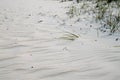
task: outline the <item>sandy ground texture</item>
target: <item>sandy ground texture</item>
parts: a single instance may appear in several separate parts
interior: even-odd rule
[[[60,20],[64,18],[68,19],[67,18],[67,16],[63,14],[65,14],[65,6],[69,5],[69,3],[61,3],[57,1],[47,0],[0,0],[0,80],[119,80],[120,78],[120,52],[119,41],[108,39],[101,39],[92,38],[82,35],[75,36],[69,31],[70,29],[65,26],[61,28],[61,25],[65,24]]]

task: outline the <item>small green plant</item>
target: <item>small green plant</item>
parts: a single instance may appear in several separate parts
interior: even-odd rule
[[[60,38],[60,39],[69,40],[73,41],[74,40],[77,38],[79,38],[79,36],[73,33],[67,32],[61,37]]]
[[[68,10],[68,14],[70,18],[74,17],[75,14],[76,16],[76,7],[75,6],[71,6],[69,12]]]
[[[85,8],[86,10],[88,6],[84,3],[83,5],[82,3],[82,7],[80,4],[72,4],[72,6],[70,6],[70,8],[68,12],[67,13],[70,18],[72,18],[76,16],[80,16],[80,15],[82,11],[81,10]],[[86,11],[85,10],[85,12],[86,12]]]
[[[107,20],[107,25],[111,26],[110,27],[110,32],[113,33],[119,29],[120,25],[119,26],[120,19],[120,15],[116,16],[111,15],[113,16],[109,17],[111,18]]]
[[[105,13],[107,9],[106,7],[101,6],[99,9],[99,10],[97,18],[100,20],[104,18]]]
[[[118,47],[116,48],[120,47],[120,45],[116,46],[112,46],[114,47]]]
[[[101,2],[97,2],[97,4],[95,8],[97,9],[97,10],[96,20],[102,20],[103,19],[106,12],[108,8],[108,4],[106,7],[105,4],[106,3]]]

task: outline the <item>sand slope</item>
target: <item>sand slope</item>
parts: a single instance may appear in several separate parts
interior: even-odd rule
[[[66,34],[71,35],[71,34],[66,32],[66,31],[70,32],[72,31],[68,30],[67,26],[60,28],[63,23],[60,19],[61,18],[66,18],[66,17],[63,6],[64,7],[70,4],[69,3],[65,3],[63,4],[56,1],[48,0],[0,0],[0,80],[119,80],[120,78],[120,47],[114,46],[120,42],[118,42],[105,39],[101,39],[91,38],[78,34],[79,38],[75,38],[75,40],[68,39],[64,38]],[[58,16],[56,19],[56,15]]]

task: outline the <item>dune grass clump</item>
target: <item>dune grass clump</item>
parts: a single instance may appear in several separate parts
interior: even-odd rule
[[[72,17],[76,16],[80,15],[79,10],[80,10],[77,6],[73,5],[71,6],[70,7],[70,8],[68,12],[67,11],[67,15],[71,18],[74,18]]]
[[[80,0],[80,2],[76,4],[72,4],[69,8],[69,12],[68,10],[67,14],[69,17],[74,19],[74,16],[76,19],[76,17],[80,18],[80,16],[86,16],[86,20],[87,18],[89,21],[89,17],[92,16],[93,19],[91,19],[97,22],[95,23],[100,23],[101,27],[102,28],[107,29],[107,32],[111,33],[109,34],[113,33],[118,32],[116,31],[120,32],[120,0],[99,0],[91,1],[93,0],[87,1],[86,0],[82,1]],[[105,30],[104,31],[105,33]]]
[[[105,25],[105,27],[109,28],[110,32],[111,33],[115,33],[113,32],[119,31],[120,25],[120,5],[119,7],[118,3],[114,2],[110,3],[106,2],[107,0],[106,1],[104,0],[105,1],[100,0],[100,2],[97,2],[96,9],[97,9],[96,13],[97,11],[96,16],[96,20],[100,22],[101,22],[102,25]]]

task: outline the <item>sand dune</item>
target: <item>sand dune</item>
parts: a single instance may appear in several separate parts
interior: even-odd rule
[[[56,14],[61,12],[61,13],[60,17],[64,12],[64,10],[62,14],[62,8],[59,7],[63,4],[56,1],[48,0],[0,0],[0,80],[119,80],[120,78],[120,48],[111,46],[108,41],[103,42],[98,40],[97,42],[95,39],[90,39],[83,36],[75,37],[75,40],[67,39],[66,35],[65,29],[61,28],[60,23],[57,23],[56,19],[51,14],[55,12],[56,10]],[[66,34],[71,35],[72,34],[68,33]],[[60,38],[63,37],[65,38]]]

